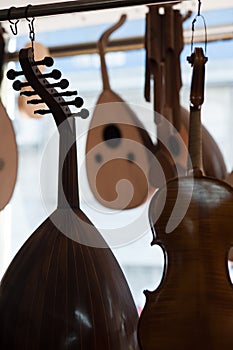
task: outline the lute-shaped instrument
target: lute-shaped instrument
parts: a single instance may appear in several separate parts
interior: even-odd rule
[[[35,62],[32,48],[20,50],[19,59],[22,68],[22,72],[15,72],[15,75],[24,74],[28,82],[14,81],[13,86],[17,89],[30,85],[34,90],[24,90],[23,94],[33,96],[38,94],[42,99],[38,101],[32,98],[31,103],[36,104],[42,101],[48,106],[49,110],[37,110],[41,114],[52,113],[59,131],[59,165],[58,188],[58,207],[40,226],[30,237],[16,255],[3,277],[0,287],[0,349],[48,350],[69,349],[98,349],[114,350],[137,349],[136,327],[138,316],[129,288],[122,272],[110,249],[100,234],[79,207],[77,159],[75,124],[75,115],[85,119],[88,115],[88,111],[84,109],[73,115],[68,105],[74,105],[79,108],[83,105],[83,98],[77,97],[71,101],[65,101],[63,96],[76,96],[77,92],[63,91],[59,93],[59,89],[66,89],[70,83],[65,79],[52,83],[53,73],[42,74],[37,65],[51,66],[53,62],[52,58],[46,56],[41,62]]]
[[[210,349],[215,350],[232,348],[233,344],[232,330],[233,326],[233,289],[228,270],[228,254],[233,242],[232,224],[233,210],[233,188],[222,181],[203,176],[202,172],[201,131],[201,108],[204,98],[204,74],[206,59],[201,48],[197,48],[188,60],[193,66],[192,84],[190,97],[191,105],[190,109],[189,150],[191,160],[189,176],[172,180],[156,193],[151,202],[149,210],[149,216],[153,234],[152,244],[158,244],[163,249],[165,261],[163,277],[159,287],[153,292],[146,291],[146,303],[139,322],[139,337],[142,350],[167,350],[172,348],[183,350]],[[157,218],[159,211],[161,215]]]
[[[152,187],[149,181],[150,168],[156,166],[152,159],[154,146],[147,132],[129,105],[117,94],[111,89],[108,74],[105,58],[105,49],[109,36],[125,22],[126,16],[122,15],[119,21],[104,32],[98,42],[98,46],[101,63],[101,69],[103,85],[103,90],[98,99],[93,114],[88,133],[86,147],[86,161],[87,175],[91,190],[96,199],[104,206],[115,209],[128,209],[136,207],[144,203],[152,191]]]
[[[15,185],[17,174],[18,160],[18,156],[16,140],[14,129],[11,121],[0,99],[0,211],[7,205],[10,200],[12,196]],[[4,52],[5,44],[3,34],[3,30],[4,29],[0,28],[0,83],[2,79],[2,65],[3,65],[5,50]]]

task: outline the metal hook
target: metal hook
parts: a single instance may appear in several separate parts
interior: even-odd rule
[[[30,3],[25,9],[25,18],[29,23],[28,22],[29,30],[29,37],[31,41],[32,46],[32,50],[34,50],[35,33],[34,26],[34,22],[35,18],[34,17],[31,19],[28,18],[28,13],[29,7],[33,6]]]
[[[206,56],[207,46],[207,28],[205,19],[203,15],[201,15],[201,0],[198,0],[198,11],[196,16],[195,17],[192,22],[192,30],[191,47],[191,55],[193,51],[194,34],[195,30],[195,23],[197,22],[197,18],[200,17],[202,18],[205,32],[205,54]]]
[[[9,8],[8,13],[8,20],[10,23],[10,28],[12,32],[13,35],[17,35],[18,34],[18,30],[17,25],[19,21],[19,19],[18,19],[14,22],[12,21],[10,17],[11,17],[10,15],[13,8],[16,8],[13,6]]]

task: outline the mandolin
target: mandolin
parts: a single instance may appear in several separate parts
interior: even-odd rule
[[[59,156],[58,201],[57,209],[36,229],[16,255],[7,270],[1,282],[0,289],[0,349],[46,350],[73,349],[113,350],[138,349],[136,329],[138,315],[130,291],[124,276],[116,260],[107,244],[94,226],[79,207],[75,117],[87,118],[89,112],[84,108],[76,113],[72,113],[69,106],[73,105],[80,109],[84,103],[83,99],[79,96],[73,100],[65,101],[65,96],[77,95],[77,91],[60,91],[66,89],[70,83],[65,79],[55,82],[51,81],[53,73],[42,74],[37,66],[41,65],[52,66],[53,62],[52,57],[46,57],[38,62],[34,60],[32,48],[20,50],[19,59],[23,71],[14,73],[18,75],[24,74],[27,81],[23,83],[19,80],[14,81],[13,87],[17,89],[30,85],[34,90],[24,90],[22,94],[32,97],[29,103],[36,104],[42,101],[48,106],[48,110],[36,110],[40,114],[52,113],[59,132]],[[32,98],[36,95],[40,96],[40,100]]]
[[[190,172],[188,176],[171,180],[154,195],[149,208],[149,217],[153,234],[152,244],[158,244],[163,249],[165,261],[163,277],[159,287],[154,291],[146,291],[146,304],[140,318],[138,330],[141,350],[152,350],[156,349],[165,350],[176,349],[185,350],[208,349],[215,350],[232,348],[233,344],[232,330],[233,326],[233,289],[228,270],[228,254],[233,242],[232,226],[233,208],[233,188],[222,181],[204,176],[202,172],[201,131],[201,106],[204,100],[204,76],[206,59],[201,48],[196,48],[189,60],[193,67],[193,72],[190,99],[189,151],[191,162],[189,161]]]
[[[16,138],[13,126],[11,121],[0,99],[0,211],[7,205],[11,198],[13,193],[16,181],[17,176],[18,160],[18,154],[17,149]],[[0,28],[0,83],[2,80],[2,66],[4,61],[5,47],[5,43],[3,35],[3,30],[4,29]]]
[[[103,85],[103,90],[97,101],[89,128],[86,145],[86,165],[88,181],[93,194],[98,201],[106,207],[114,209],[130,209],[138,206],[145,202],[153,189],[149,180],[150,171],[155,165],[153,159],[153,154],[154,146],[147,132],[132,109],[126,103],[122,98],[111,89],[107,69],[105,58],[105,49],[109,36],[124,23],[126,19],[126,15],[122,15],[119,21],[104,32],[98,42],[98,46],[101,63],[101,69]]]

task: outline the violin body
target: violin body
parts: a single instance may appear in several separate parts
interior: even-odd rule
[[[229,250],[233,242],[232,224],[233,210],[233,189],[223,182],[206,177],[189,177],[168,181],[167,186],[157,192],[151,202],[149,210],[150,222],[155,234],[152,244],[157,244],[161,246],[164,252],[165,264],[163,277],[160,286],[153,292],[146,292],[146,303],[139,322],[139,336],[141,349],[145,350],[192,349],[227,349],[233,346],[232,330],[233,326],[233,289],[229,275],[227,261]],[[175,206],[178,192],[179,194],[179,207],[172,222],[168,224]],[[165,205],[159,218],[155,224],[156,214],[166,198]],[[177,227],[175,223],[181,214],[182,218]],[[188,196],[191,192],[191,201],[187,207]]]
[[[11,198],[13,193],[17,176],[18,156],[15,134],[12,123],[1,101],[0,102],[0,189],[0,211],[7,205]]]

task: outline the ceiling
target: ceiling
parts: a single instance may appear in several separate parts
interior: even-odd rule
[[[116,21],[119,17],[122,12],[126,13],[129,19],[143,18],[147,10],[147,6],[135,6],[130,8],[118,9],[94,12],[82,12],[49,17],[38,17],[35,22],[36,30],[41,31],[53,30],[77,26],[82,26],[93,25],[106,22]],[[207,10],[225,8],[232,8],[233,4],[232,0],[213,0],[209,1],[205,0],[207,1],[202,1],[202,10]],[[6,6],[6,0],[0,0],[0,9],[5,9],[11,6],[19,7],[28,5],[28,1],[24,0],[8,1],[8,6]],[[184,11],[191,9],[193,11],[197,11],[197,0],[187,0],[182,2],[179,6]],[[30,5],[36,5],[50,3],[61,3],[65,1],[59,0],[29,0]],[[28,27],[25,23],[25,20],[21,20],[18,25],[18,30],[20,34],[24,34],[28,31]],[[3,26],[7,27],[8,23],[4,21]],[[106,17],[106,11],[109,13]]]

